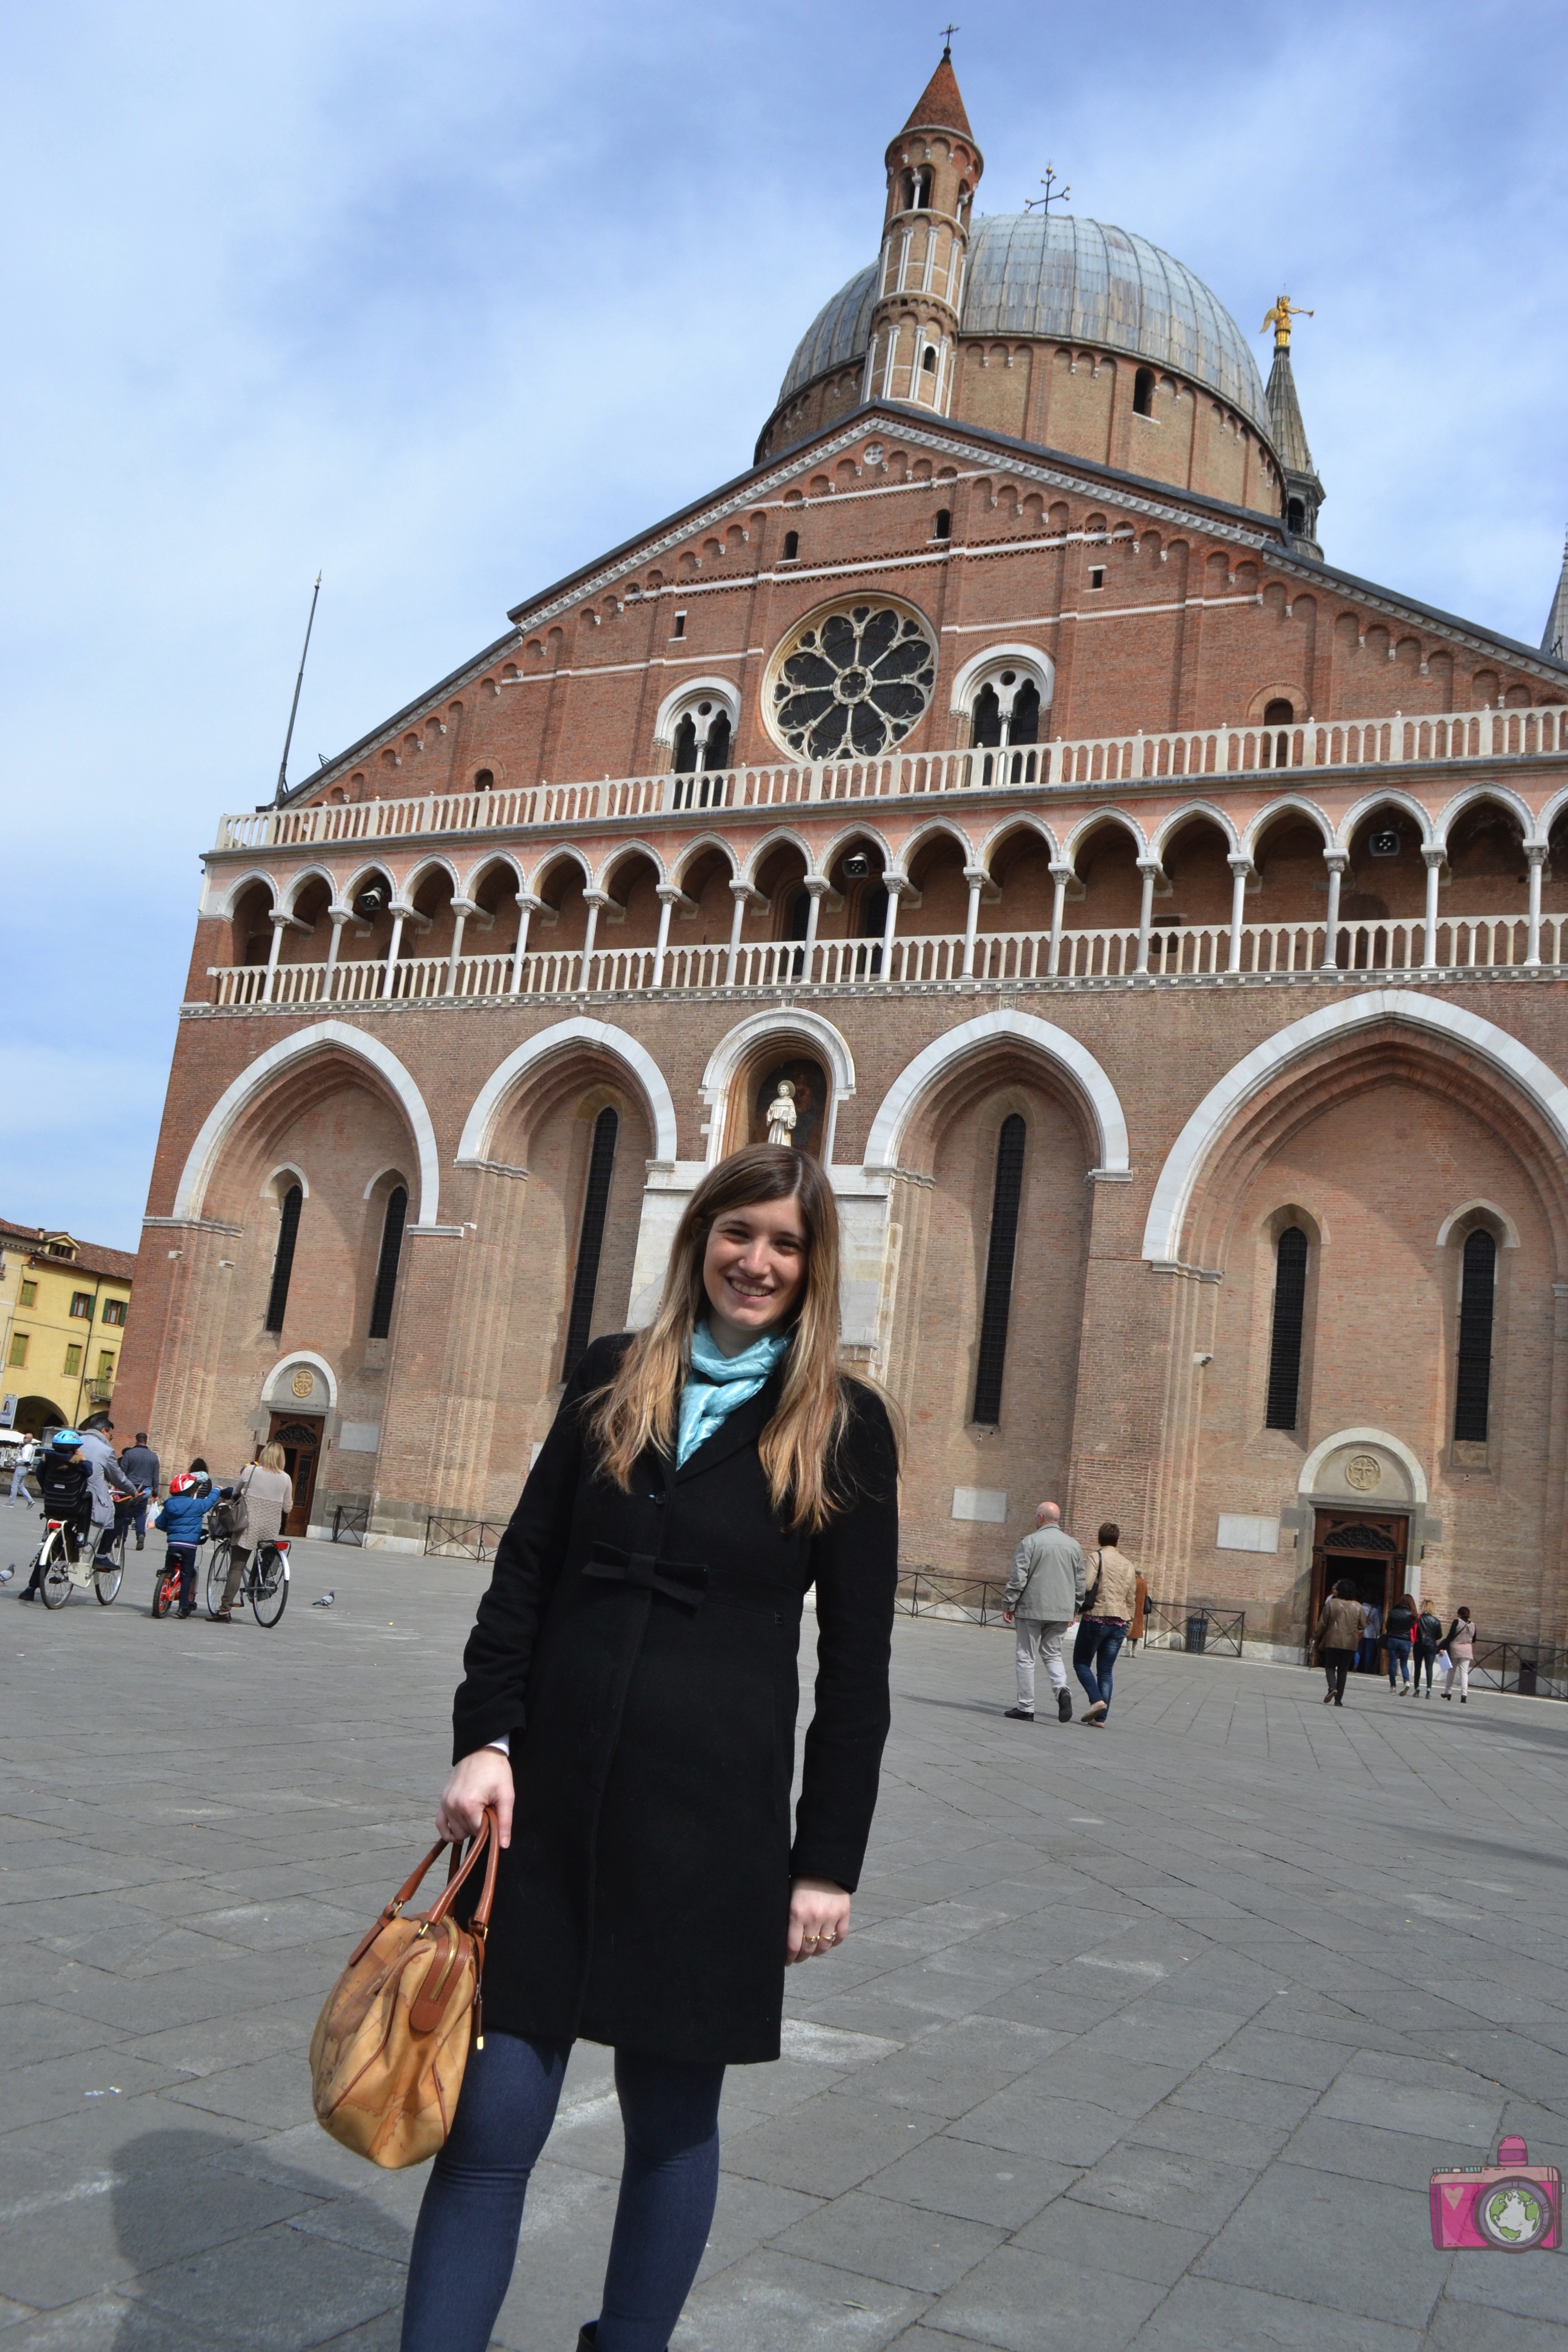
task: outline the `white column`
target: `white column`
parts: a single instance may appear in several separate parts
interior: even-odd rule
[[[268,1003],[272,1000],[282,938],[289,919],[280,909],[274,908],[271,911],[272,935],[262,1000]]]
[[[1526,845],[1526,854],[1529,864],[1529,906],[1527,943],[1525,963],[1531,967],[1539,966],[1541,960],[1540,949],[1542,874],[1548,845],[1544,843]]]
[[[594,953],[600,910],[610,902],[605,893],[595,890],[584,892],[584,900],[588,911],[580,970],[579,992],[588,992],[591,959]]]
[[[655,990],[662,986],[664,967],[668,947],[668,934],[674,907],[680,902],[684,895],[677,885],[662,884],[656,887],[656,895],[660,903],[660,917],[650,984]]]
[[[454,917],[453,940],[448,959],[447,980],[447,993],[450,995],[456,992],[458,967],[461,957],[463,940],[467,919],[469,913],[479,911],[475,902],[455,898],[452,902]]]
[[[726,985],[734,985],[744,916],[748,900],[752,895],[751,886],[740,880],[732,880],[730,886],[734,903],[726,971]]]
[[[1054,887],[1051,931],[1048,956],[1047,977],[1057,977],[1064,920],[1066,894],[1068,886],[1074,877],[1074,867],[1069,864],[1052,864],[1050,868]]]
[[[1136,861],[1142,882],[1135,971],[1139,975],[1147,973],[1152,919],[1152,908],[1155,882],[1161,870],[1158,860],[1145,857]]]
[[[822,902],[832,887],[829,877],[824,875],[813,875],[805,877],[805,884],[810,900],[804,950],[802,978],[809,982],[814,978],[814,962]]]
[[[331,936],[328,950],[322,992],[323,999],[330,1001],[333,992],[335,971],[338,962],[343,927],[352,916],[352,908],[333,905],[328,910],[331,927]]]
[[[509,993],[515,995],[521,992],[523,965],[526,957],[531,913],[542,910],[544,902],[531,893],[521,892],[516,895],[520,913],[519,930],[510,979]]]
[[[1425,937],[1423,957],[1424,967],[1431,971],[1437,967],[1438,893],[1441,870],[1446,852],[1440,847],[1424,846],[1422,852],[1426,869],[1426,882]]]
[[[982,889],[988,878],[984,867],[966,867],[963,870],[969,892],[963,964],[963,977],[973,978]]]
[[[389,948],[384,968],[381,992],[384,997],[390,997],[394,992],[395,968],[398,959],[405,917],[414,910],[405,904],[395,899],[391,904],[393,925]]]
[[[1328,874],[1328,903],[1325,928],[1325,939],[1321,969],[1326,973],[1337,971],[1336,950],[1342,882],[1348,862],[1346,854],[1340,852],[1325,852],[1325,864]]]
[[[890,984],[892,978],[892,956],[897,929],[900,902],[904,889],[910,887],[905,877],[884,873],[883,881],[888,899],[882,943],[881,977],[884,984]]]
[[[1250,861],[1244,856],[1232,855],[1227,860],[1233,877],[1233,886],[1228,965],[1229,972],[1239,972],[1242,968],[1242,941],[1245,892],[1247,881],[1252,870]]]

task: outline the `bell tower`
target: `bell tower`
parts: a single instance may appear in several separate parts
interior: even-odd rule
[[[950,47],[944,47],[940,64],[903,128],[887,149],[887,205],[862,397],[897,400],[943,415],[951,412],[956,373],[957,341],[973,197],[984,167],[952,69]]]

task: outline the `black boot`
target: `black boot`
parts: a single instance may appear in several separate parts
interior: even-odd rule
[[[577,2352],[595,2352],[596,2343],[596,2322],[585,2324],[581,2329],[578,2341]]]

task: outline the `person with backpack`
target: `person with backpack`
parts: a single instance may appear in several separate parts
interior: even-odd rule
[[[45,1520],[58,1520],[66,1528],[68,1552],[73,1558],[83,1542],[92,1542],[92,1465],[80,1454],[81,1438],[75,1429],[60,1428],[41,1451],[35,1467]],[[42,1579],[42,1549],[20,1599],[29,1602],[40,1597]]]
[[[1436,1655],[1442,1643],[1442,1625],[1440,1618],[1427,1607],[1418,1613],[1413,1638],[1414,1687],[1417,1695],[1420,1691],[1422,1671],[1425,1666],[1427,1697],[1432,1695],[1433,1667]]]
[[[1410,1687],[1410,1659],[1412,1642],[1418,1614],[1416,1605],[1412,1596],[1405,1592],[1389,1608],[1384,1631],[1388,1678],[1391,1691],[1407,1694]],[[1396,1679],[1396,1666],[1403,1680]]]
[[[1468,1606],[1460,1606],[1444,1639],[1444,1647],[1449,1660],[1442,1696],[1450,1701],[1458,1681],[1461,1704],[1468,1704],[1468,1688],[1473,1656],[1475,1626]]]

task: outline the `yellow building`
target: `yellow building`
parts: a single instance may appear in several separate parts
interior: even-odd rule
[[[56,1424],[79,1425],[83,1418],[110,1405],[128,1317],[135,1259],[132,1254],[79,1241],[67,1233],[16,1226],[0,1219],[0,1425],[37,1433]]]

